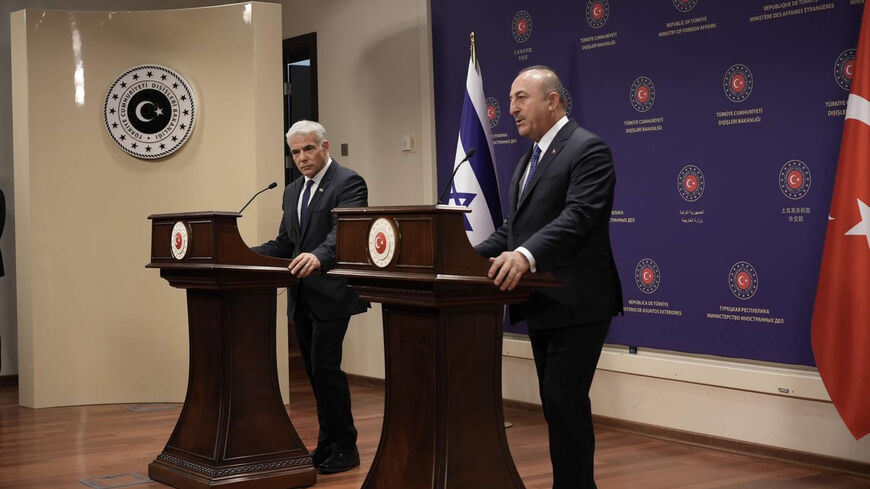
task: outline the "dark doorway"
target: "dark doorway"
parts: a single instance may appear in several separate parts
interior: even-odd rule
[[[294,122],[304,119],[318,121],[318,98],[316,32],[283,40],[284,119],[284,134]],[[285,186],[291,182],[300,175],[289,155],[289,148],[284,143]]]
[[[316,32],[283,40],[283,64],[282,68],[284,87],[284,134],[295,121],[304,119],[318,121],[318,97]],[[288,317],[289,376],[291,382],[303,382],[308,380],[295,331],[295,323]],[[285,187],[301,175],[290,157],[288,145],[284,142],[284,165]]]

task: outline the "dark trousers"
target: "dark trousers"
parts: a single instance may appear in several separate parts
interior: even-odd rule
[[[595,442],[589,391],[611,320],[601,322],[551,329],[528,329],[538,376],[543,410],[548,425],[550,456],[553,469],[553,489],[596,489],[594,478],[594,454]]]
[[[332,320],[324,320],[316,318],[309,309],[304,298],[297,296],[294,314],[296,332],[308,377],[311,383],[316,400],[319,425],[318,446],[326,446],[333,444],[341,448],[349,449],[356,446],[357,435],[351,411],[351,401],[347,378],[341,367],[343,341],[349,322],[349,317]]]

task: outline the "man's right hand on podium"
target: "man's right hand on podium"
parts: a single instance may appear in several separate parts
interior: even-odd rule
[[[321,265],[319,260],[313,253],[301,253],[293,259],[289,265],[288,268],[292,274],[298,278],[304,278],[309,276],[314,271],[319,269]]]

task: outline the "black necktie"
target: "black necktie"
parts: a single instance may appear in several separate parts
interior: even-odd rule
[[[314,183],[314,179],[309,179],[306,183],[305,189],[302,195],[302,199],[300,213],[300,231],[304,232],[307,219],[307,211],[310,198],[311,188]]]

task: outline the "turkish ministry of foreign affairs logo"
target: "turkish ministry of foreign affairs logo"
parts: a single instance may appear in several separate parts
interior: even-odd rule
[[[117,78],[108,89],[104,105],[104,118],[109,134],[118,146],[132,156],[143,159],[157,159],[168,155],[179,149],[189,138],[194,128],[196,116],[196,103],[193,91],[188,83],[181,75],[170,69],[159,65],[141,65],[128,70]]]
[[[501,113],[500,110],[500,106],[496,98],[492,97],[488,97],[485,101],[488,120],[489,120],[490,128],[493,128],[497,126],[499,122]]]
[[[605,25],[609,16],[609,4],[608,0],[588,0],[586,7],[586,19],[588,24],[593,28],[598,29]]]
[[[856,49],[847,49],[839,55],[836,61],[834,69],[834,73],[837,84],[844,90],[849,91],[851,86],[851,82],[854,75],[856,54]]]
[[[190,236],[186,224],[180,221],[179,221],[174,224],[171,234],[170,241],[170,247],[173,257],[177,260],[181,260],[186,256],[189,246]]]
[[[779,186],[784,195],[790,199],[795,200],[801,199],[808,193],[811,183],[811,175],[808,166],[803,162],[799,160],[790,160],[784,164],[779,173]]]
[[[742,64],[735,64],[727,70],[723,80],[723,86],[725,94],[732,102],[741,102],[747,99],[751,93],[753,86],[753,77],[749,68]]]
[[[512,26],[513,37],[517,42],[522,43],[526,42],[530,38],[532,30],[532,19],[528,12],[521,10],[516,13],[513,19]]]
[[[661,280],[661,276],[659,267],[652,259],[644,258],[637,265],[635,271],[635,278],[636,284],[641,291],[647,294],[650,294],[656,291],[660,284]]]
[[[369,230],[368,243],[369,256],[373,264],[380,268],[384,268],[392,263],[397,251],[398,234],[398,230],[395,223],[392,219],[382,217],[375,219]]]
[[[565,104],[566,116],[570,116],[573,107],[573,103],[572,98],[570,93],[567,89],[563,87],[562,90],[562,94],[565,100]]]
[[[678,192],[683,199],[689,202],[694,202],[700,199],[705,189],[705,179],[703,173],[700,168],[694,165],[687,165],[679,172],[678,179]]]
[[[639,112],[646,112],[653,106],[655,99],[655,88],[653,82],[647,76],[640,76],[633,81],[630,90],[630,100],[633,107]]]
[[[699,0],[673,0],[673,3],[676,9],[682,12],[687,12],[693,9],[697,4]]]
[[[751,298],[756,293],[758,286],[758,276],[756,271],[752,265],[745,261],[739,261],[730,268],[728,279],[729,281],[729,286],[733,294],[738,298],[744,300]]]

